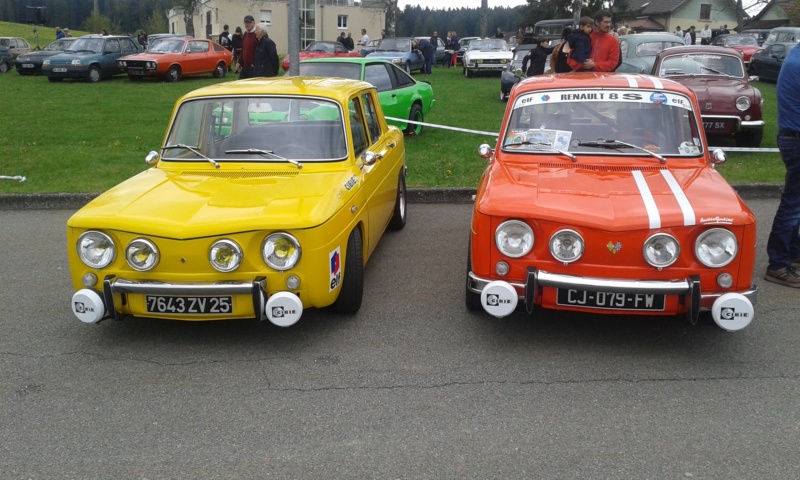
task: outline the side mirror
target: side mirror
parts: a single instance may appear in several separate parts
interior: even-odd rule
[[[364,166],[371,166],[375,164],[378,160],[382,159],[382,155],[376,153],[369,150],[366,150],[361,156]]]
[[[492,157],[494,153],[494,150],[487,144],[481,144],[478,149],[478,152],[481,157],[485,159],[488,159]]]
[[[145,162],[150,166],[154,166],[157,164],[159,157],[158,153],[155,151],[151,151],[145,158]]]

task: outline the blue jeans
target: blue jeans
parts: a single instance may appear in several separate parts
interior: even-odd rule
[[[429,56],[431,57],[425,57],[425,73],[430,74],[432,73],[432,67],[434,63],[435,59],[435,54],[433,54]]]
[[[776,270],[790,266],[792,259],[800,258],[800,234],[798,230],[800,226],[800,139],[783,137],[779,136],[777,141],[781,156],[786,168],[785,184],[779,205],[774,218],[772,227],[767,244],[767,252],[769,260],[769,269]]]

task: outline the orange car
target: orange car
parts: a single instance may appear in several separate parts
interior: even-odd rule
[[[225,76],[232,62],[232,53],[217,43],[206,39],[196,38],[164,38],[151,45],[146,52],[121,57],[117,61],[118,68],[128,74],[130,80],[138,80],[144,77],[161,77],[170,82],[175,82],[184,76],[190,76],[211,74],[216,78],[221,78]]]
[[[538,307],[601,314],[682,315],[694,324],[705,310],[722,329],[736,332],[753,320],[757,289],[752,281],[756,249],[756,220],[752,212],[714,167],[725,160],[722,150],[709,152],[695,93],[676,82],[646,75],[624,74],[576,73],[538,76],[521,81],[511,92],[496,148],[481,144],[480,154],[490,161],[477,190],[470,232],[466,289],[466,307],[503,318],[519,308],[531,313]]]
[[[299,52],[299,61],[308,59],[323,58],[354,57],[362,57],[358,51],[349,51],[341,42],[321,41],[315,41],[310,44],[303,50]],[[285,55],[281,65],[284,71],[288,72],[290,65],[290,60],[289,55]]]

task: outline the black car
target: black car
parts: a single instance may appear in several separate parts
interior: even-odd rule
[[[62,52],[68,49],[68,46],[77,38],[61,38],[50,43],[44,49],[20,55],[16,60],[16,71],[21,75],[42,75],[42,66],[44,59]]]
[[[501,73],[501,87],[500,100],[504,101],[508,99],[510,92],[514,85],[526,77],[525,72],[521,71],[524,57],[533,49],[538,45],[529,43],[518,45],[513,49],[514,53],[512,61]]]
[[[793,43],[774,43],[752,55],[748,69],[749,75],[758,76],[760,80],[766,80],[776,82],[785,58],[789,53],[797,44]]]
[[[13,64],[12,55],[9,48],[0,46],[0,73],[4,73],[10,70]]]

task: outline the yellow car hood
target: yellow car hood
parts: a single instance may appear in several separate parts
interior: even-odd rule
[[[352,171],[345,169],[334,171],[307,171],[305,165],[303,170],[292,171],[288,170],[276,171],[214,170],[170,172],[159,169],[150,169],[118,185],[99,196],[76,213],[68,222],[68,226],[78,228],[112,229],[171,238],[191,238],[228,233],[268,229],[289,229],[308,228],[322,224],[352,198],[360,183]]]

